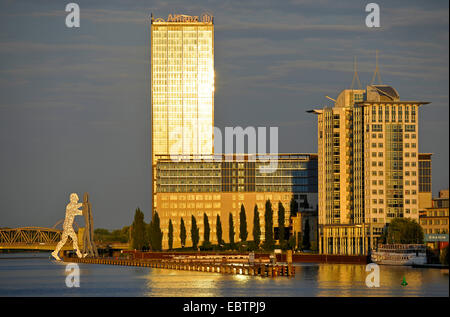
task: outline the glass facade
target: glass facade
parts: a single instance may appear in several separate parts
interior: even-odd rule
[[[151,30],[151,71],[152,137],[153,195],[155,191],[155,176],[156,154],[213,154],[214,82],[214,31],[212,22],[168,22],[157,20],[152,21]]]
[[[317,192],[317,155],[306,155],[302,158],[290,158],[286,156],[280,155],[276,171],[272,173],[262,173],[259,168],[268,164],[256,160],[252,160],[212,162],[201,161],[183,162],[175,162],[167,158],[158,160],[156,171],[157,192],[279,192],[287,192],[306,193]]]
[[[423,158],[419,155],[419,163],[418,161],[419,167],[419,192],[430,192],[432,191],[431,184],[432,186],[431,179],[431,154],[429,158],[426,158],[428,157]]]

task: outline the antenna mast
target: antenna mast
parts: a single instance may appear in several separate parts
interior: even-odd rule
[[[356,83],[358,84],[358,89],[361,89],[362,87],[357,71],[357,61],[355,56],[354,58],[354,71],[353,78],[351,86],[351,89],[354,89],[355,82]]]
[[[378,50],[376,50],[376,66],[375,71],[372,78],[370,85],[371,85],[375,82],[375,78],[378,77],[379,84],[383,84],[382,83],[379,71],[378,62]]]

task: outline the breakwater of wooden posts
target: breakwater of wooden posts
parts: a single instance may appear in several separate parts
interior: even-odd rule
[[[259,263],[251,264],[240,263],[200,262],[153,259],[137,259],[93,258],[84,258],[68,257],[64,256],[62,261],[67,262],[93,264],[145,267],[154,268],[193,271],[229,274],[234,274],[255,276],[268,277],[272,277],[283,276],[287,277],[295,275],[295,268],[290,264],[275,264]]]
[[[185,257],[187,258],[191,258],[195,261],[202,259],[205,261],[211,261],[211,258],[221,259],[225,259],[230,262],[248,262],[249,258],[249,253],[241,253],[213,252],[204,251],[200,252],[153,252],[147,252],[127,250],[122,250],[123,254],[129,255],[131,257],[137,259],[168,259]],[[370,263],[370,256],[346,255],[314,254],[307,253],[293,253],[292,258],[292,263],[317,263],[340,264],[365,264]],[[270,253],[255,253],[255,262],[270,263]],[[276,254],[276,262],[288,262],[286,253],[282,254]],[[117,253],[118,256],[121,253]]]

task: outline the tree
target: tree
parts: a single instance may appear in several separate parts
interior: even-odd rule
[[[172,221],[173,220],[169,219],[168,237],[168,246],[169,250],[173,249],[173,226]]]
[[[194,250],[196,250],[198,246],[199,238],[199,229],[196,222],[196,219],[193,214],[191,217],[191,235],[193,247]]]
[[[209,244],[210,240],[210,229],[208,217],[206,213],[204,213],[204,239],[203,243],[204,245]]]
[[[303,244],[303,240],[301,232],[297,232],[297,248],[300,249],[301,249]]]
[[[303,231],[303,235],[302,244],[303,249],[309,250],[310,248],[310,232],[309,219],[306,219],[305,222],[305,226]]]
[[[297,201],[293,196],[290,202],[290,213],[291,217],[295,217],[297,215],[299,206],[298,205]]]
[[[162,250],[162,241],[163,235],[162,231],[160,227],[160,220],[159,216],[157,212],[155,212],[153,216],[153,218],[150,224],[150,242],[153,250],[157,250],[158,251]]]
[[[234,228],[233,216],[232,213],[229,213],[229,237],[230,245],[233,246],[234,244],[234,237],[235,233]]]
[[[146,231],[145,229],[146,225],[144,221],[144,215],[140,209],[141,208],[137,208],[135,212],[134,220],[132,226],[132,248],[137,250],[141,250],[145,247],[147,246]]]
[[[260,242],[261,231],[260,224],[259,214],[257,205],[255,203],[254,211],[253,230],[253,237],[255,244],[256,248],[259,248]]]
[[[279,243],[282,248],[285,242],[285,227],[284,229],[285,221],[285,210],[283,205],[280,200],[278,207],[278,233]]]
[[[222,236],[222,228],[220,216],[221,215],[217,214],[216,229],[216,233],[218,245],[221,245],[223,243]]]
[[[181,247],[184,248],[186,243],[186,229],[183,218],[181,216],[180,229],[180,235]]]
[[[288,244],[289,249],[294,250],[296,247],[296,239],[295,235],[293,235],[289,237]]]
[[[242,242],[246,241],[247,239],[248,234],[247,229],[246,213],[245,210],[243,203],[241,206],[240,215],[240,231],[239,235]]]
[[[407,218],[394,218],[390,223],[387,228],[385,238],[388,244],[394,243],[407,244],[412,244],[416,243],[420,244],[423,243],[424,236],[422,228],[415,220]]]
[[[265,206],[265,235],[264,248],[268,250],[273,249],[274,242],[273,231],[273,213],[272,206],[270,200],[267,200]]]
[[[129,240],[130,236],[129,229],[130,231],[130,226],[126,226],[121,229],[112,230],[112,232],[106,229],[100,228],[95,229],[94,232],[94,241],[109,242],[115,242],[128,243],[130,239]]]
[[[440,256],[440,260],[441,264],[446,265],[450,264],[449,263],[449,245],[447,245],[442,251],[442,252]]]

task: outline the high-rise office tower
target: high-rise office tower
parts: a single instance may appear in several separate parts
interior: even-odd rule
[[[419,214],[419,192],[418,113],[419,107],[428,102],[414,101],[402,101],[394,88],[386,85],[369,85],[366,90],[358,90],[348,89],[341,92],[337,99],[333,108],[327,108],[311,111],[318,114],[318,155],[319,249],[320,253],[335,254],[365,254],[376,245],[387,223],[397,217],[406,217],[418,220]]]
[[[157,208],[155,196],[156,192],[156,155],[185,154],[213,154],[214,98],[214,35],[213,18],[205,14],[199,17],[182,15],[169,15],[167,20],[152,17],[151,30],[151,90],[152,138],[152,211]]]

